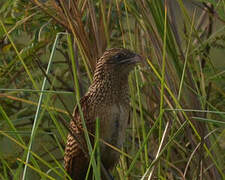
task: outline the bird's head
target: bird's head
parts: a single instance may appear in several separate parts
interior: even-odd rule
[[[142,61],[142,60],[141,56],[127,49],[121,48],[113,48],[105,51],[102,56],[97,62],[96,69],[101,68],[102,68],[108,71],[121,74],[129,74],[129,72],[133,69],[136,64]]]

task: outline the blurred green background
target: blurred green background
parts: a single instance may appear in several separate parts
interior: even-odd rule
[[[176,0],[172,1],[150,0],[135,1],[131,0],[66,0],[34,0],[30,1],[22,0],[0,0],[0,179],[64,179],[65,173],[63,167],[63,153],[68,132],[61,120],[65,120],[68,124],[79,94],[83,96],[91,83],[96,61],[107,48],[118,47],[129,48],[145,57],[146,61],[145,65],[141,65],[132,72],[129,79],[131,102],[131,120],[120,161],[113,171],[114,179],[211,179],[225,179],[225,105],[225,2],[221,0]],[[79,87],[75,86],[75,81],[74,77],[78,77]],[[49,62],[52,62],[48,74],[46,70]],[[44,91],[41,90],[44,83]]]

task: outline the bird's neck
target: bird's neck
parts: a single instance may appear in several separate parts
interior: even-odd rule
[[[95,97],[98,99],[99,103],[115,103],[121,101],[122,101],[125,103],[129,103],[129,93],[128,78],[128,74],[126,75],[123,74],[123,75],[116,73],[106,73],[102,72],[94,75],[94,79],[93,82],[89,88],[88,92],[90,96],[94,98]]]

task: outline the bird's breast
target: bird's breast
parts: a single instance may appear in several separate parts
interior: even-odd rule
[[[119,104],[108,105],[105,109],[108,112],[105,112],[103,117],[100,117],[101,135],[102,138],[106,141],[113,144],[120,144],[120,139],[121,139],[125,138],[123,136],[125,132],[124,132],[127,126],[128,121],[129,111],[123,105]]]
[[[115,147],[120,149],[125,139],[125,132],[128,125],[129,111],[129,109],[125,106],[121,104],[114,104],[112,105],[106,105],[105,111],[102,116],[99,117],[100,121],[100,137],[106,142]],[[103,161],[108,162],[110,165],[117,161],[119,156],[119,153],[114,150],[106,145],[106,144],[102,143],[101,145],[101,149]]]
[[[125,134],[125,130],[127,127],[129,112],[127,108],[120,104],[115,104],[113,105],[108,107],[108,118],[107,116],[104,122],[103,122],[107,128],[103,135],[103,138],[105,135],[105,140],[111,143],[111,144],[121,146],[123,142]]]

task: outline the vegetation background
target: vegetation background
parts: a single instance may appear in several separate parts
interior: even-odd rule
[[[113,172],[115,179],[197,179],[212,180],[225,179],[225,31],[225,0],[170,0],[166,1],[156,0],[94,0],[0,0],[0,179],[63,179],[66,174],[63,169],[63,158],[64,148],[68,131],[65,127],[71,119],[71,114],[80,97],[85,93],[92,80],[96,59],[101,56],[105,49],[113,47],[123,47],[131,49],[145,56],[146,64],[136,68],[129,78],[132,113],[132,117],[127,134],[127,140],[121,153],[121,160]],[[99,161],[93,158],[94,177],[99,177]]]

